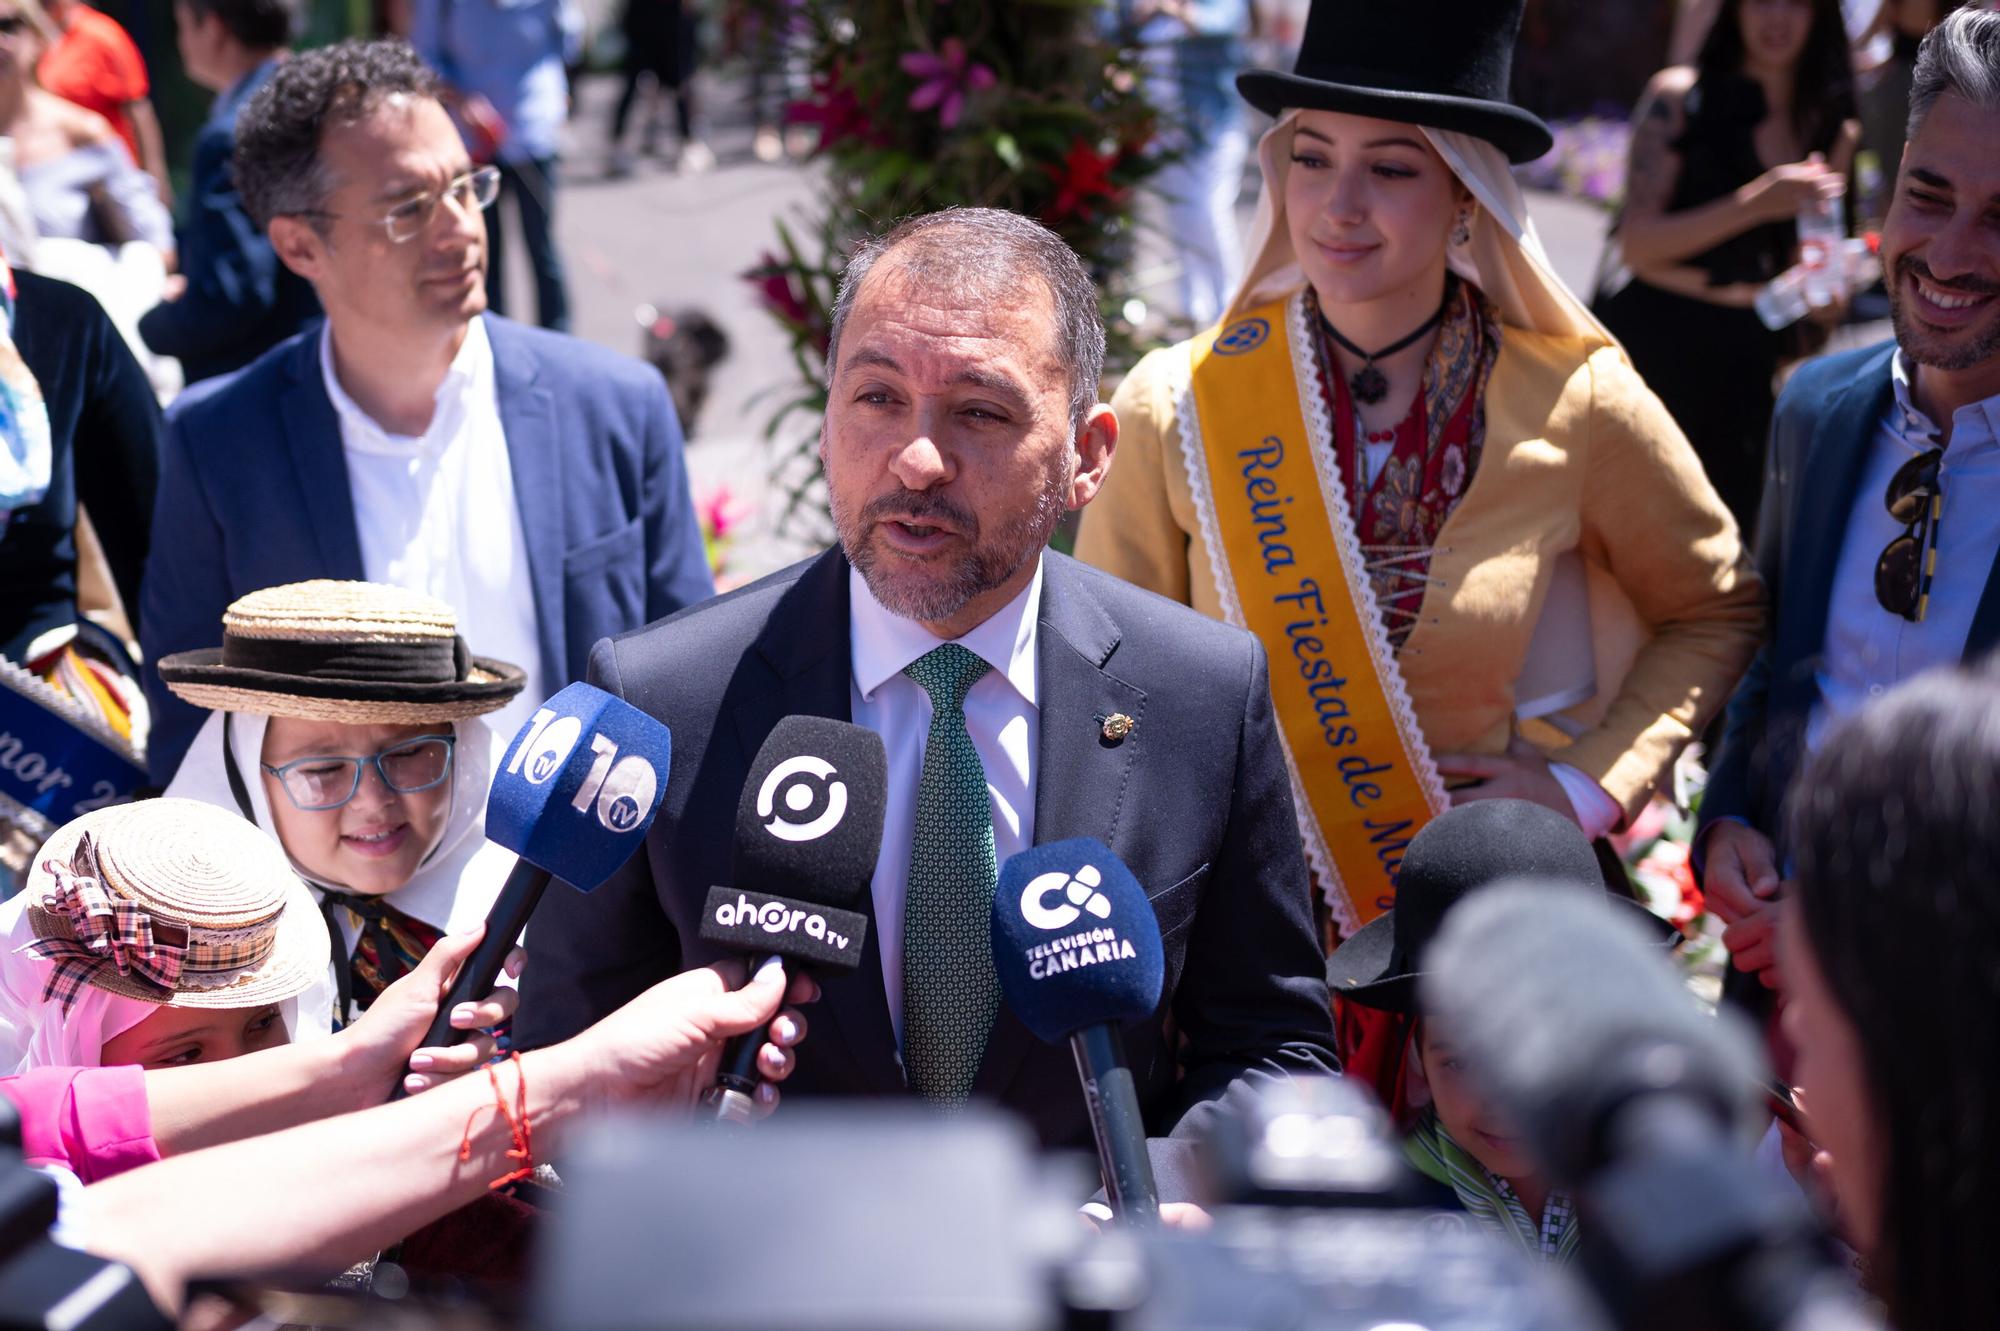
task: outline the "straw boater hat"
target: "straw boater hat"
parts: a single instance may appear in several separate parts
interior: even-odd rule
[[[1327,979],[1332,992],[1369,1008],[1415,1014],[1420,960],[1452,906],[1477,889],[1502,880],[1525,879],[1607,895],[1604,870],[1577,823],[1547,807],[1517,799],[1478,800],[1449,810],[1422,828],[1407,847],[1398,872],[1395,908],[1364,925],[1341,944],[1327,961]],[[1639,913],[1664,945],[1679,941],[1675,927],[1629,897],[1613,896],[1609,899]]]
[[[268,588],[240,598],[226,610],[222,647],[167,656],[158,663],[161,678],[175,695],[207,709],[357,724],[392,724],[449,721],[485,714],[507,705],[525,685],[524,672],[514,664],[469,654],[451,607],[433,598],[396,587],[364,582],[317,580]]]
[[[128,998],[187,1008],[249,1008],[297,997],[322,978],[330,948],[326,926],[314,902],[275,841],[226,809],[192,800],[163,798],[100,809],[62,826],[42,849],[29,881],[28,923],[37,941],[24,950],[54,965],[47,996],[71,997],[85,984]]]

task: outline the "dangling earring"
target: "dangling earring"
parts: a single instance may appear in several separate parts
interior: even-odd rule
[[[1469,245],[1471,238],[1471,229],[1472,215],[1470,209],[1461,209],[1457,215],[1456,225],[1450,237],[1451,244],[1456,247],[1463,248]]]

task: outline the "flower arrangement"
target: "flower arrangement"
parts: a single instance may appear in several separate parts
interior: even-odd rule
[[[1559,192],[1615,211],[1623,200],[1631,129],[1623,115],[1603,115],[1552,123],[1554,148],[1542,158],[1517,168],[1518,177],[1525,186]]]
[[[781,9],[810,50],[810,93],[787,111],[788,122],[816,129],[825,183],[807,217],[777,223],[777,245],[745,276],[790,340],[796,378],[776,408],[767,433],[776,438],[796,413],[814,424],[779,453],[774,480],[786,496],[778,525],[795,534],[824,535],[829,528],[815,449],[817,420],[824,409],[824,362],[831,311],[846,258],[864,235],[900,217],[955,205],[998,206],[1038,218],[1060,234],[1083,258],[1103,294],[1113,370],[1135,358],[1131,332],[1118,316],[1127,295],[1118,287],[1134,246],[1131,191],[1157,167],[1158,116],[1143,97],[1133,52],[1118,45],[1093,0],[1010,0],[1005,5],[946,0],[763,0]]]

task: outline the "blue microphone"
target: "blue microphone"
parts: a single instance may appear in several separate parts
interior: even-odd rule
[[[1031,848],[1008,859],[1000,871],[991,912],[991,945],[999,985],[1010,1009],[1035,1036],[1049,1044],[1069,1041],[1078,1066],[1108,1199],[1121,1222],[1157,1224],[1158,1201],[1135,1084],[1125,1061],[1120,1023],[1148,1018],[1158,1009],[1164,982],[1164,955],[1156,917],[1139,882],[1110,849],[1095,838],[1078,838]]]
[[[486,837],[520,856],[489,913],[482,941],[460,970],[421,1044],[438,1047],[461,1042],[469,1033],[449,1025],[454,1006],[486,997],[553,876],[587,893],[608,880],[638,849],[665,795],[672,742],[668,726],[595,686],[575,682],[547,700],[513,738],[488,795]]]

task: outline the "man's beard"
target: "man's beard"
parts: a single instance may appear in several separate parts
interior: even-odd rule
[[[1889,284],[1892,322],[1898,345],[1915,363],[1943,371],[1968,370],[2000,355],[2000,310],[1989,311],[1988,323],[1943,335],[1931,331],[1907,305],[1909,298],[1904,290],[1905,277],[1916,277],[1939,289],[1963,295],[1984,296],[2000,293],[2000,285],[1968,276],[1947,282],[1934,278],[1927,267],[1913,255],[1905,255],[1896,262],[1894,279]]]
[[[1047,544],[1066,507],[1065,497],[1070,482],[1068,449],[1053,461],[1032,506],[1001,524],[990,541],[984,539],[977,516],[944,493],[901,490],[870,500],[857,515],[846,511],[836,495],[831,503],[842,548],[879,603],[893,614],[926,624],[949,620],[974,599],[1006,583]],[[877,523],[888,518],[918,521],[937,517],[971,547],[960,554],[919,561],[880,547],[869,538]]]

